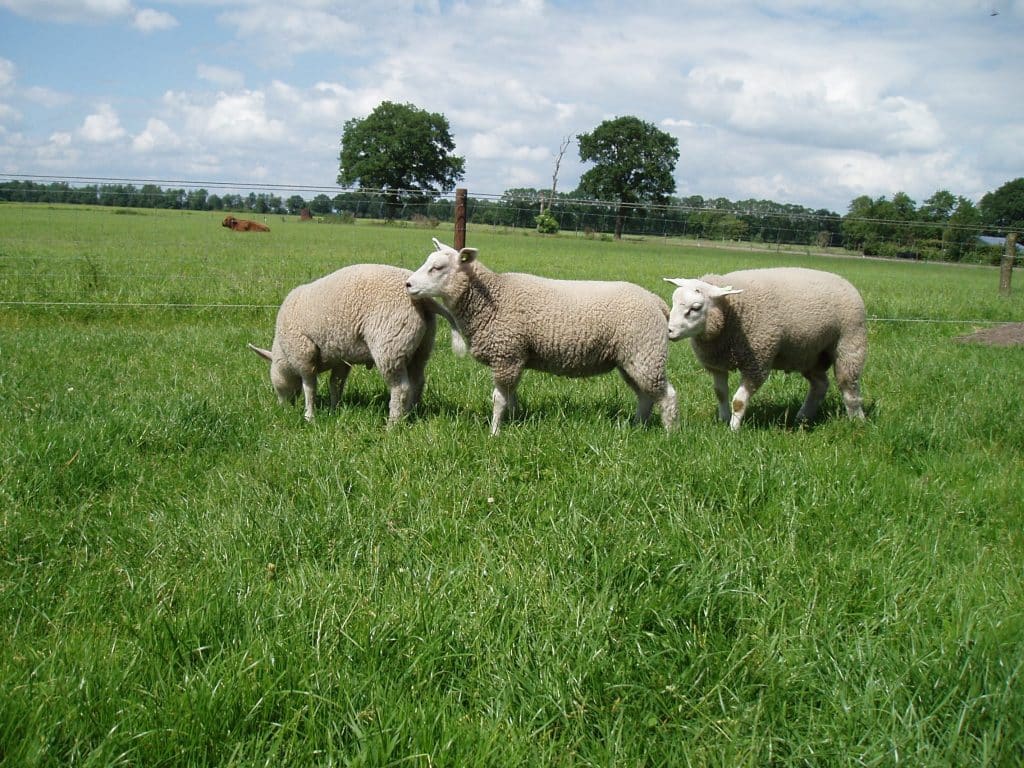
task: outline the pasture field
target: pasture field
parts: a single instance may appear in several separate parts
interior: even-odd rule
[[[453,356],[442,320],[420,413],[385,432],[387,393],[375,371],[355,370],[338,412],[319,411],[314,425],[275,401],[264,365],[244,344],[270,345],[276,308],[288,289],[346,264],[367,261],[418,267],[435,237],[451,242],[451,230],[381,225],[320,225],[269,217],[269,235],[229,233],[216,214],[8,205],[0,205],[0,763],[12,766],[212,766],[807,765],[1016,766],[1024,762],[1024,421],[1020,405],[1024,348],[993,348],[954,341],[986,321],[1024,321],[1024,284],[1002,299],[996,269],[689,247],[653,240],[618,243],[470,229],[469,240],[489,267],[571,278],[629,279],[669,298],[664,277],[791,263],[838,271],[861,289],[871,316],[865,423],[848,422],[833,386],[819,419],[807,429],[791,425],[806,389],[802,378],[777,373],[754,398],[740,434],[716,422],[711,383],[684,342],[671,349],[670,376],[679,394],[681,426],[675,434],[629,426],[635,398],[616,375],[576,381],[527,372],[520,388],[526,412],[489,438],[490,378],[483,365]]]

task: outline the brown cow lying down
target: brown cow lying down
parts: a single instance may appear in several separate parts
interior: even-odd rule
[[[229,228],[235,231],[247,231],[270,232],[269,227],[263,224],[250,220],[238,219],[233,216],[227,216],[222,223],[222,226]]]

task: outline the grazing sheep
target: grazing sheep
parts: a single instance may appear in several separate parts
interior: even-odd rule
[[[249,220],[239,219],[233,216],[228,216],[222,221],[222,226],[230,229],[234,231],[243,231],[266,232],[270,231],[269,227],[261,223]]]
[[[676,286],[668,327],[670,340],[689,338],[699,361],[713,376],[719,415],[734,430],[739,429],[751,396],[764,384],[771,370],[798,371],[811,383],[808,394],[796,417],[799,422],[813,419],[828,389],[827,369],[832,366],[850,418],[864,418],[858,385],[867,353],[866,315],[862,297],[849,282],[832,273],[800,268],[773,268],[738,271],[721,276],[707,275],[700,279],[665,279]],[[742,379],[729,407],[728,399],[728,372],[739,369]]]
[[[450,317],[446,311],[431,300],[412,301],[404,286],[411,271],[386,265],[361,264],[346,267],[310,283],[296,287],[287,295],[278,311],[273,344],[270,351],[248,344],[249,348],[270,362],[270,378],[281,403],[293,401],[300,387],[305,395],[305,419],[312,422],[318,374],[330,370],[330,402],[332,409],[337,405],[352,365],[376,366],[390,389],[388,425],[393,425],[414,407],[420,398],[425,380],[425,367],[433,347],[437,313]],[[461,339],[453,325],[453,346],[458,350]]]
[[[571,377],[591,376],[617,369],[638,398],[636,421],[646,424],[654,404],[658,402],[665,429],[674,428],[677,418],[676,393],[666,377],[668,342],[666,330],[668,307],[660,297],[632,283],[554,280],[527,274],[495,273],[476,260],[478,250],[465,247],[459,252],[433,239],[435,250],[405,283],[411,296],[436,298],[448,308],[469,345],[471,356],[492,368],[494,383],[491,434],[498,434],[506,408],[515,406],[515,391],[523,371],[528,368]]]

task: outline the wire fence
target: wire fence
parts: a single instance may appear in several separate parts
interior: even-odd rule
[[[530,189],[512,189],[499,194],[470,192],[467,203],[467,223],[499,230],[534,230],[569,233],[588,238],[663,238],[696,243],[719,243],[756,249],[820,251],[838,250],[884,257],[997,264],[1002,256],[1000,244],[1007,229],[985,224],[969,203],[950,204],[940,211],[924,207],[894,218],[839,213],[762,200],[733,201],[701,198],[672,199],[664,203],[614,203]],[[384,219],[433,224],[454,220],[455,207],[453,194],[405,189],[351,189],[291,184],[250,185],[214,181],[0,175],[0,201],[9,201],[241,213],[266,217],[303,215],[329,224],[357,219]]]
[[[609,239],[619,230],[624,238],[802,253],[864,253],[849,247],[850,231],[870,226],[885,230],[889,249],[897,257],[921,258],[922,243],[952,249],[957,242],[971,241],[971,257],[957,260],[996,264],[1004,251],[999,244],[978,239],[994,229],[984,225],[851,217],[759,200],[738,204],[723,200],[620,205],[530,190],[512,190],[499,194],[469,194],[466,220],[475,227],[499,231],[536,230],[546,214],[563,236],[571,233],[581,238]],[[264,219],[304,216],[321,223],[351,223],[358,219],[385,219],[436,226],[455,219],[455,196],[410,190],[348,189],[288,184],[245,185],[226,182],[142,179],[30,176],[11,177],[0,174],[0,202],[19,202],[58,206],[106,206],[127,214],[138,207],[183,212],[220,211]],[[188,299],[192,291],[180,290],[181,300],[119,300],[116,288],[93,300],[58,300],[40,290],[37,295],[0,295],[0,307],[119,309],[130,312],[147,310],[202,311],[274,311],[279,304],[260,301],[268,292],[243,285],[227,286],[214,301]],[[77,284],[99,283],[103,277],[87,252],[61,255],[62,243],[54,240],[44,268],[34,263],[31,278],[43,286],[67,281],[72,270]],[[201,274],[165,273],[166,257],[133,254],[124,271],[138,281],[165,284],[201,284],[212,280],[237,281],[238,276],[209,266]],[[10,265],[19,250],[16,232],[0,230],[0,287],[19,277]],[[875,323],[938,323],[972,325],[997,325],[1011,320],[907,317],[869,316]],[[61,236],[34,229],[30,234],[35,249],[46,248],[46,238]]]

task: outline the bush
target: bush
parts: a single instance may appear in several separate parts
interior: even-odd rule
[[[535,220],[537,231],[542,234],[557,234],[559,231],[559,225],[558,221],[549,211],[545,211],[536,216]]]

